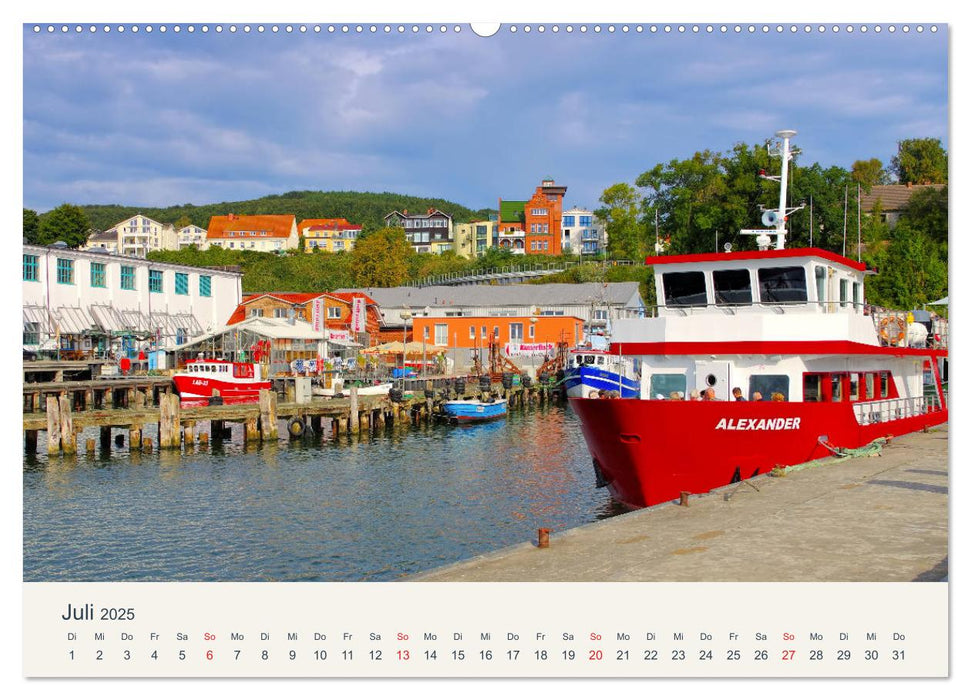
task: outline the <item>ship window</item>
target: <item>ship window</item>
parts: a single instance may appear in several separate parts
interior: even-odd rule
[[[839,283],[840,305],[842,307],[846,307],[849,302],[849,281],[846,279],[840,279]]]
[[[835,374],[831,376],[831,401],[836,402],[842,401],[843,395],[842,387],[843,383],[843,375],[839,374]]]
[[[861,298],[862,284],[858,282],[854,282],[852,288],[853,302],[854,308],[859,309],[861,304]]]
[[[885,398],[890,396],[889,389],[889,380],[890,376],[889,372],[880,372],[880,386],[881,396]]]
[[[751,400],[755,392],[760,392],[763,401],[770,401],[773,393],[781,393],[788,401],[790,397],[789,392],[789,379],[788,375],[751,375],[749,383],[749,399]]]
[[[849,375],[849,397],[850,401],[855,401],[859,399],[859,373],[853,373]]]
[[[874,388],[875,384],[874,377],[874,373],[870,372],[865,375],[865,385],[866,397],[871,399],[879,397],[874,394]]]
[[[602,366],[604,363],[604,357],[600,356],[598,356],[597,359],[597,364],[598,366]]]
[[[704,273],[700,272],[681,272],[679,273],[667,273],[662,275],[665,301],[668,306],[706,306],[707,300]]]
[[[659,395],[663,396],[665,399],[670,398],[671,393],[676,391],[681,393],[682,397],[686,394],[686,375],[682,374],[653,374],[650,379],[650,396],[655,397]]]
[[[802,267],[784,267],[780,268],[762,268],[758,270],[760,293],[760,299],[764,303],[806,302],[807,298],[805,271]]]
[[[819,402],[822,398],[822,376],[817,374],[808,374],[804,376],[803,397],[803,401],[810,402]]]
[[[751,279],[749,270],[722,270],[713,272],[713,278],[715,298],[715,303],[720,305],[741,304],[750,304],[752,300]]]
[[[825,289],[826,291],[826,268],[817,266],[815,269],[815,276],[817,301],[821,304],[826,301]]]

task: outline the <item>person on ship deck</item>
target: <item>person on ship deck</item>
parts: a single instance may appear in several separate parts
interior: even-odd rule
[[[709,387],[705,389],[702,398],[702,400],[708,401],[712,401],[716,400],[715,391],[713,387]]]
[[[740,387],[736,387],[732,389],[732,394],[735,401],[745,401],[742,391]]]

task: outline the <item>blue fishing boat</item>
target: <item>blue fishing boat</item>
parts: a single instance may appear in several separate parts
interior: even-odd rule
[[[569,360],[565,370],[563,383],[569,397],[589,398],[593,392],[616,392],[620,398],[638,398],[640,394],[640,382],[634,362],[631,358],[610,354],[604,351],[585,348],[578,348],[571,351]]]
[[[460,399],[443,402],[442,407],[444,419],[452,423],[469,424],[504,418],[507,412],[507,402],[504,398],[485,402],[472,399]]]

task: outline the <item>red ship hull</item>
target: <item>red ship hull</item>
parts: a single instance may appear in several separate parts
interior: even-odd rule
[[[858,423],[851,403],[773,402],[689,402],[631,399],[569,399],[580,420],[583,433],[600,478],[615,499],[629,507],[640,508],[679,498],[681,492],[698,494],[770,471],[775,467],[794,465],[833,455],[820,441],[820,437],[836,447],[858,448],[882,437],[901,435],[947,422],[947,408],[911,417],[863,425]]]
[[[204,376],[196,376],[185,374],[180,374],[173,377],[177,392],[183,400],[207,399],[213,395],[213,390],[218,390],[221,396],[235,403],[241,403],[247,401],[258,401],[260,389],[271,389],[273,384],[269,381],[229,381],[211,378]]]

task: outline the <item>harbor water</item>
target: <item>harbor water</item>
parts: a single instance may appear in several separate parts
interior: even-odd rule
[[[389,581],[533,539],[539,527],[560,531],[622,512],[604,489],[597,489],[577,418],[568,407],[550,406],[513,412],[504,421],[468,427],[426,426],[361,438],[319,436],[247,447],[237,434],[223,444],[143,454],[113,447],[111,452],[69,457],[28,454],[24,462],[24,581]]]

